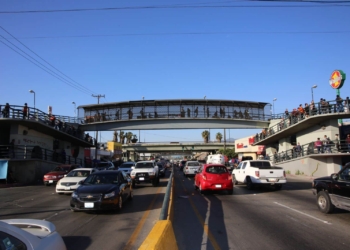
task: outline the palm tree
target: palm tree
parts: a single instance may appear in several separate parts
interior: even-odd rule
[[[127,132],[126,135],[127,143],[131,143],[131,140],[133,136],[133,133],[131,132]]]
[[[216,135],[216,139],[221,143],[222,137],[223,137],[221,133],[219,131]]]
[[[205,143],[208,143],[209,135],[209,131],[208,130],[204,130],[202,133],[202,138],[203,138]]]
[[[120,139],[120,143],[124,144],[125,136],[125,132],[124,131],[120,131],[119,135]]]

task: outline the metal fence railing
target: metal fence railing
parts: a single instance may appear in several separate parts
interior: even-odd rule
[[[318,146],[316,146],[316,141],[313,141],[309,143],[302,145],[300,145],[300,151],[297,146],[295,146],[291,149],[277,153],[277,152],[269,159],[276,163],[280,163],[281,162],[295,159],[301,157],[309,155],[318,154],[322,154],[329,153],[327,154],[338,153],[344,153],[349,152],[349,150],[348,143],[344,140],[340,140],[339,143],[331,141],[327,143],[323,142],[322,140],[322,145]]]
[[[255,143],[265,139],[272,136],[276,133],[286,129],[291,126],[310,117],[327,114],[348,113],[350,114],[349,105],[349,101],[347,100],[340,103],[338,101],[334,100],[335,101],[320,102],[313,105],[309,108],[301,112],[296,109],[290,112],[286,112],[281,114],[274,115],[272,119],[280,119],[280,122],[268,128],[263,129],[261,133],[257,133],[255,137]]]
[[[58,162],[64,164],[80,164],[82,167],[84,162],[82,159],[67,155],[60,152],[42,148],[38,146],[22,146],[14,145],[16,146],[10,145],[0,145],[0,159],[13,159],[20,160],[39,159],[49,161]]]

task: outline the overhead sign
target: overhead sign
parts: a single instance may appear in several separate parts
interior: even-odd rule
[[[330,86],[334,89],[340,89],[343,85],[346,78],[346,74],[342,71],[340,70],[336,70],[332,72],[329,82]]]

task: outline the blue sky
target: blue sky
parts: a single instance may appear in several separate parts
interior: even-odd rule
[[[333,70],[340,69],[349,74],[350,42],[350,2],[341,5],[290,2],[224,1],[182,0],[155,1],[67,1],[38,1],[0,0],[0,25],[33,51],[71,79],[70,86],[47,73],[0,42],[0,104],[22,105],[26,102],[33,107],[33,94],[29,93],[30,88],[36,92],[36,107],[45,111],[49,105],[53,107],[53,113],[74,116],[73,100],[77,106],[98,103],[90,94],[101,94],[106,96],[100,99],[100,103],[147,99],[197,99],[205,96],[209,99],[246,100],[272,103],[275,97],[275,113],[282,113],[286,108],[290,110],[311,100],[311,87],[317,84],[314,94],[315,101],[323,98],[333,101],[336,93],[329,85],[328,81]],[[168,131],[140,131],[142,141],[202,141],[201,130],[172,130]],[[3,13],[12,11],[116,8],[143,6],[162,6],[166,8],[134,8],[105,11],[101,10],[87,11],[20,13]],[[4,37],[49,67],[4,31],[0,29],[0,41],[10,45]],[[258,130],[229,130],[226,134],[235,139],[255,134]],[[346,81],[340,92],[342,97],[350,96],[350,80]],[[103,132],[102,141],[112,140],[112,132]],[[212,139],[216,133],[221,130],[211,130]],[[138,135],[139,131],[130,131]]]

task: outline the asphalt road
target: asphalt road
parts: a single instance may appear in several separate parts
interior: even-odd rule
[[[269,188],[261,188],[250,191],[243,184],[235,186],[233,196],[225,193],[211,193],[203,195],[194,190],[193,178],[184,177],[180,171],[176,168],[175,173],[174,221],[173,225],[179,249],[189,249],[193,250],[200,249],[262,249],[346,249],[350,248],[349,226],[350,222],[350,213],[339,209],[332,214],[326,215],[320,212],[316,205],[316,199],[311,190],[311,180],[300,177],[288,177],[288,183],[279,191]]]
[[[139,185],[134,189],[134,200],[125,202],[121,212],[72,212],[69,208],[70,195],[56,195],[54,186],[47,187],[43,185],[7,188],[0,189],[0,219],[26,218],[47,220],[54,223],[57,230],[63,238],[68,249],[75,250],[102,249],[106,250],[125,249],[138,249],[156,222],[159,218],[168,179],[162,178],[158,187],[152,187],[151,184]]]

